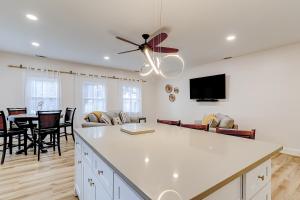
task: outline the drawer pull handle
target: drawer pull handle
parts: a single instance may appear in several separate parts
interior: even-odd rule
[[[261,179],[259,180],[264,181],[265,178],[264,175],[262,176],[258,176],[258,179]]]
[[[76,142],[76,145],[79,145],[79,142]]]
[[[88,178],[88,182],[91,183],[92,181],[92,179]]]
[[[93,187],[94,185],[94,183],[92,182],[90,182],[90,186]]]
[[[83,162],[79,160],[78,159],[78,164],[81,164]]]
[[[100,170],[98,170],[98,175],[103,175],[104,172]]]
[[[85,153],[83,154],[87,156],[89,154],[87,152],[83,152]]]

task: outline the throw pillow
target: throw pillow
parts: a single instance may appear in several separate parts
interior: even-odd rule
[[[100,122],[104,123],[108,125],[112,125],[112,123],[110,117],[104,113],[103,112],[100,120]]]
[[[220,122],[219,127],[222,128],[229,128],[229,129],[233,128],[234,124],[234,120],[233,119],[229,117],[227,117],[223,118]]]
[[[119,118],[121,117],[113,117],[113,119],[112,120],[114,125],[121,125],[122,123],[121,119]]]
[[[209,127],[214,128],[218,127],[218,126],[220,122],[217,118],[216,119],[212,119],[209,124]]]
[[[99,111],[95,111],[91,113],[93,114],[97,117],[98,121],[100,121],[102,114],[103,113]]]
[[[130,118],[127,113],[123,112],[120,112],[119,115],[122,122],[123,123],[130,123]]]
[[[90,115],[89,113],[87,117],[89,122],[99,122],[97,116],[92,113],[90,113]]]
[[[213,119],[217,120],[216,116],[214,114],[210,114],[205,116],[204,116],[202,121],[202,125],[206,125],[210,124],[210,123]]]

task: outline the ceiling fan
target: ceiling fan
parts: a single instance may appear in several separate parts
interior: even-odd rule
[[[119,54],[123,54],[137,51],[141,51],[143,52],[147,49],[148,49],[154,52],[161,53],[177,53],[179,50],[175,48],[165,47],[157,46],[161,43],[166,39],[167,39],[168,35],[168,34],[163,32],[158,34],[148,41],[147,41],[150,37],[150,35],[148,34],[143,34],[142,36],[145,41],[143,44],[138,44],[134,42],[128,40],[118,36],[116,38],[122,41],[129,43],[138,47],[137,49],[121,52],[117,53]]]

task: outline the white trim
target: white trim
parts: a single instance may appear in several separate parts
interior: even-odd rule
[[[281,153],[288,154],[294,156],[300,156],[300,149],[292,148],[284,147],[284,148]]]

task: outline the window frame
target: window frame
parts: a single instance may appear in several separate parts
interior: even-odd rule
[[[99,111],[106,112],[107,110],[107,91],[106,84],[100,81],[92,81],[88,80],[90,81],[84,81],[82,84],[82,110],[83,114],[87,114],[94,111],[98,111],[99,108],[99,110]],[[85,88],[89,85],[92,85],[93,87],[98,87],[100,86],[105,91],[101,91],[101,92],[103,95],[103,97],[95,96],[95,93],[97,93],[97,88],[95,91],[95,88],[93,90],[93,97],[86,97],[85,94],[85,90],[88,88]],[[92,102],[92,109],[90,110],[86,110],[86,104],[87,106],[86,100],[91,100]],[[95,103],[97,101],[102,101],[102,106],[101,104],[98,108],[97,106]],[[102,108],[99,107],[104,107]]]
[[[60,81],[59,77],[47,77],[47,75],[44,76],[40,75],[42,76],[37,75],[37,76],[34,75],[29,77],[26,80],[26,88],[27,88],[25,96],[26,96],[26,107],[28,107],[28,113],[33,114],[34,114],[39,110],[46,110],[44,111],[51,110],[59,110],[61,104],[60,85]],[[46,92],[48,88],[44,88],[45,81],[46,82],[55,83],[56,92],[56,96],[51,96],[50,94],[48,97]],[[45,106],[43,102],[47,102],[52,101],[56,103],[55,107],[49,108],[49,106]],[[41,91],[42,95],[40,96],[37,91],[38,89],[39,91],[38,85],[42,85]],[[40,109],[38,105],[41,100],[43,103],[42,107]]]
[[[124,84],[126,85],[122,85],[122,111],[133,115],[140,114],[142,113],[142,90],[141,86],[137,85],[128,85]],[[138,110],[134,111],[132,109],[132,102],[135,101],[136,101]],[[129,101],[130,108],[127,111],[125,108],[125,101]],[[129,97],[125,97],[124,99],[125,93],[124,95],[126,89],[128,89],[130,90],[129,95],[132,95]],[[137,90],[136,95],[138,96],[135,98],[132,97],[133,91],[134,88],[138,89]]]

